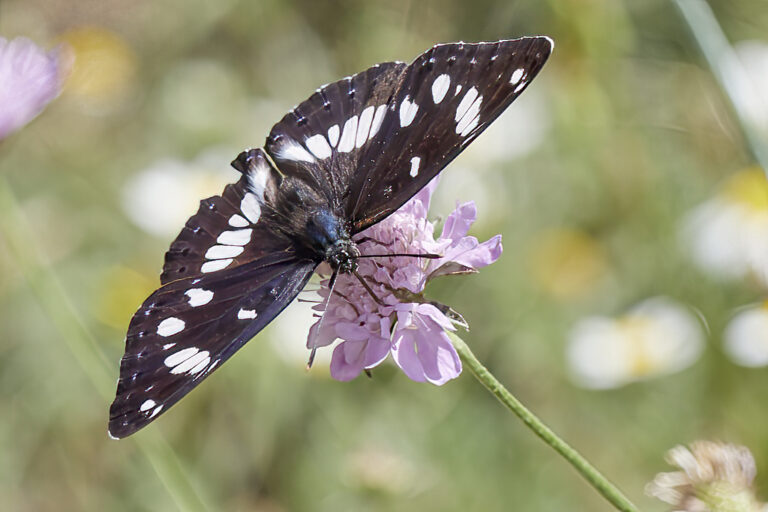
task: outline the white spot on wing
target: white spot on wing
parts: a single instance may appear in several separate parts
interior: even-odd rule
[[[355,147],[355,139],[357,134],[358,120],[358,116],[356,115],[348,119],[345,124],[338,147],[338,152],[349,152]]]
[[[163,409],[163,405],[162,404],[158,406],[151,412],[150,418],[154,418],[157,414],[159,414],[162,409]]]
[[[414,119],[419,107],[416,103],[410,101],[409,96],[406,96],[403,100],[400,106],[399,112],[400,120],[400,126],[405,127],[411,124]]]
[[[219,259],[205,262],[201,267],[201,272],[204,273],[214,272],[226,268],[234,259]]]
[[[199,352],[199,349],[195,347],[190,347],[181,350],[165,358],[164,362],[165,366],[170,367],[174,367],[180,364]]]
[[[433,81],[432,88],[432,92],[433,100],[435,104],[439,104],[444,98],[450,86],[450,76],[446,74],[442,74]]]
[[[466,137],[473,130],[478,126],[479,122],[479,114],[471,119],[471,121],[464,126],[461,127],[461,131],[459,131],[460,126],[457,125],[457,131],[461,136]],[[467,119],[471,116],[466,116],[462,121],[463,124],[464,119]]]
[[[175,334],[182,331],[185,326],[185,322],[179,318],[173,317],[169,317],[164,320],[158,324],[157,330],[157,334],[163,337],[167,337]]]
[[[458,95],[459,93],[462,89],[462,85],[458,84],[460,85],[457,85],[455,91],[454,96]]]
[[[251,229],[242,229],[238,230],[224,231],[218,236],[217,240],[218,244],[243,246],[249,242],[251,238],[253,230]]]
[[[246,193],[240,204],[240,208],[242,212],[252,224],[256,224],[260,218],[261,210],[258,198],[255,194],[250,193]]]
[[[237,256],[243,252],[244,248],[240,246],[220,245],[214,245],[208,249],[205,255],[205,258],[211,260],[233,258]]]
[[[207,364],[210,360],[209,353],[208,351],[201,351],[196,353],[179,364],[174,367],[171,371],[172,374],[179,374],[187,372],[191,370],[203,362]]]
[[[249,187],[259,200],[263,201],[267,180],[271,170],[268,164],[260,158],[256,166],[248,173]]]
[[[418,175],[420,163],[420,157],[416,156],[418,157],[413,157],[410,162],[411,164],[410,176],[412,177],[416,177]]]
[[[384,104],[377,107],[372,121],[371,128],[369,135],[369,139],[373,138],[379,130],[383,122],[385,114],[386,114],[387,106],[388,105]]]
[[[328,138],[331,147],[336,147],[339,139],[340,134],[340,130],[338,125],[332,125],[328,130]]]
[[[238,311],[237,316],[237,318],[242,320],[243,319],[252,319],[256,318],[257,314],[255,310],[251,310],[243,309],[242,308]]]
[[[317,134],[310,137],[306,140],[306,144],[309,149],[317,158],[322,159],[329,158],[332,154],[332,149],[325,137],[321,134]]]
[[[153,399],[149,399],[145,401],[144,401],[140,407],[140,411],[143,412],[155,407],[156,403]]]
[[[520,92],[527,84],[527,81],[524,80],[518,84],[515,88],[513,92],[516,93]]]
[[[475,87],[471,87],[466,93],[458,105],[455,117],[455,121],[458,122],[464,117],[467,111],[474,102],[478,95],[478,91]]]
[[[369,106],[364,109],[360,115],[360,117],[357,131],[356,144],[355,144],[357,148],[361,148],[368,139],[374,115],[375,107],[373,106]]]
[[[177,344],[175,343],[170,343],[163,345],[162,349],[165,350],[167,350],[171,348]]]
[[[239,228],[246,227],[250,224],[245,218],[238,214],[234,214],[229,218],[228,224],[233,227],[237,227]]]
[[[524,72],[524,68],[518,68],[511,75],[509,83],[513,85],[517,84],[523,76]]]
[[[285,138],[284,137],[282,145],[278,146],[275,152],[277,158],[296,161],[314,162],[315,158],[306,149],[293,139]]]
[[[188,289],[185,293],[186,296],[189,297],[189,303],[191,307],[198,307],[206,304],[210,302],[215,294],[211,291],[200,288],[194,288],[192,289]]]
[[[464,110],[463,116],[459,119],[457,119],[456,133],[466,137],[479,123],[479,112],[483,97],[482,95],[477,96],[476,91],[473,87],[462,100],[462,104],[469,97],[471,92],[475,90],[475,94],[472,97],[474,101]],[[458,107],[462,107],[461,103]]]

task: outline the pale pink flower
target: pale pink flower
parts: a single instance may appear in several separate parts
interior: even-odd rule
[[[458,376],[462,370],[461,361],[445,331],[463,324],[463,319],[447,307],[424,298],[423,293],[428,282],[437,276],[470,273],[497,260],[502,251],[500,234],[483,243],[466,234],[477,216],[473,201],[460,205],[446,218],[441,235],[435,240],[435,223],[427,220],[427,212],[432,193],[436,185],[434,180],[394,214],[355,237],[362,254],[438,254],[441,258],[389,257],[360,259],[358,271],[379,299],[379,304],[352,274],[338,275],[332,297],[323,313],[329,293],[327,279],[319,292],[322,302],[314,307],[324,315],[310,329],[308,348],[328,346],[337,339],[343,340],[334,350],[331,363],[331,374],[335,379],[346,381],[379,364],[391,353],[395,362],[411,380],[441,385]]]
[[[40,113],[47,104],[60,93],[63,78],[61,52],[57,49],[46,53],[27,38],[20,37],[9,41],[0,36],[0,140],[24,126]]]

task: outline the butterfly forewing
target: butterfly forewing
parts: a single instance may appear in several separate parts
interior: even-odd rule
[[[273,254],[229,270],[216,272],[200,277],[177,280],[160,288],[147,299],[134,316],[129,326],[124,354],[122,358],[116,398],[110,409],[109,431],[113,437],[122,438],[136,431],[167,410],[217,368],[288,305],[303,288],[316,266],[314,262],[291,259],[282,254]]]
[[[385,116],[381,129],[360,159],[362,164],[351,181],[347,212],[357,232],[380,220],[400,207],[434,177],[514,101],[541,69],[552,49],[552,41],[544,36],[477,44],[454,43],[437,45],[417,58],[404,72],[397,90],[389,104],[390,115]]]
[[[360,156],[379,132],[388,103],[407,64],[398,62],[388,62],[377,65],[357,74],[322,87],[308,99],[298,105],[273,127],[266,143],[266,149],[283,174],[301,177],[315,189],[325,194],[330,203],[339,202],[348,189],[350,178],[361,167]]]

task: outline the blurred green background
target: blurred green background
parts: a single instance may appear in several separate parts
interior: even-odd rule
[[[106,438],[106,425],[127,323],[142,299],[157,286],[164,251],[200,198],[214,194],[231,178],[227,163],[243,148],[260,145],[272,124],[319,86],[386,60],[409,60],[437,42],[491,40],[537,34],[549,35],[557,42],[553,56],[528,92],[444,174],[431,214],[445,217],[456,201],[476,200],[480,215],[472,233],[483,240],[502,232],[506,251],[500,261],[475,276],[437,281],[428,294],[461,312],[473,328],[462,336],[502,382],[610,477],[645,511],[667,508],[643,494],[644,484],[665,467],[662,454],[673,445],[707,437],[748,445],[758,461],[758,485],[768,486],[768,373],[734,365],[722,351],[723,331],[738,309],[765,298],[765,283],[747,275],[725,279],[697,266],[680,232],[690,211],[718,194],[724,180],[754,165],[738,125],[679,13],[668,1],[512,1],[478,0],[365,2],[148,0],[1,0],[0,36],[28,36],[46,48],[66,42],[77,58],[62,95],[36,121],[0,145],[0,175],[7,181],[0,255],[0,509],[12,511],[65,510],[254,510],[274,512],[293,510],[611,510],[572,469],[506,411],[468,374],[441,387],[411,382],[390,364],[348,384],[330,380],[325,359],[306,372],[306,332],[313,319],[305,306],[294,307],[168,414],[135,436],[117,443]],[[669,296],[706,319],[705,347],[697,361],[684,371],[657,376],[645,370],[607,390],[586,389],[567,367],[566,349],[573,324],[591,315],[620,315],[634,304],[653,296]],[[712,8],[731,42],[768,40],[768,8],[762,0],[715,2]]]

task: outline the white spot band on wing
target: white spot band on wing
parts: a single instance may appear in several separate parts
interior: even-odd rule
[[[231,245],[244,246],[250,241],[253,230],[251,229],[241,229],[237,230],[225,231],[220,234],[217,239],[217,243],[224,245]]]
[[[246,193],[241,201],[240,208],[242,212],[252,224],[256,224],[260,218],[261,210],[259,199],[254,193]]]
[[[411,164],[410,175],[411,177],[415,177],[418,175],[420,163],[420,157],[416,156],[418,157],[413,157],[410,162]]]
[[[256,318],[257,314],[255,310],[249,310],[241,308],[238,312],[237,314],[237,318],[242,320],[243,319],[252,319]]]
[[[201,267],[201,272],[204,273],[214,272],[226,268],[234,259],[219,259],[205,262]]]
[[[198,307],[206,304],[210,302],[215,294],[211,291],[200,288],[192,288],[185,291],[185,295],[189,298],[189,303],[191,307]]]
[[[332,125],[328,130],[328,139],[331,147],[336,147],[339,139],[340,133],[340,129],[338,125]]]
[[[433,81],[431,89],[434,103],[439,104],[444,98],[450,86],[450,76],[446,74],[442,74]]]
[[[317,158],[322,159],[329,158],[332,154],[332,149],[325,137],[321,134],[316,134],[306,139],[306,144],[309,149]]]
[[[211,260],[221,259],[232,258],[236,257],[244,251],[244,247],[239,246],[223,245],[214,245],[208,249],[205,255],[205,258]]]
[[[349,118],[345,123],[339,144],[337,150],[340,152],[350,152],[355,146],[355,141],[357,133],[358,121],[358,116],[356,115]]]
[[[411,124],[415,117],[419,107],[416,103],[410,101],[410,97],[406,96],[403,100],[400,106],[399,112],[400,122],[400,127],[405,127]]]
[[[157,330],[157,334],[163,337],[167,337],[176,334],[184,329],[185,325],[184,321],[178,318],[174,317],[169,317],[164,320],[158,324]]]

